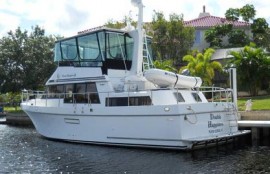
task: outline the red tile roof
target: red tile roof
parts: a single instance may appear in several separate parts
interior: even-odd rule
[[[229,21],[225,18],[224,18],[213,16],[209,15],[211,16],[206,16],[199,18],[194,19],[189,21],[185,21],[184,24],[187,26],[191,26],[197,28],[209,28],[217,25],[226,24],[233,24],[235,28],[236,27],[246,27],[250,26],[250,23],[246,22],[236,21],[235,22]]]

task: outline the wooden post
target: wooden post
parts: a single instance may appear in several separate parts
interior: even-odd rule
[[[254,146],[258,146],[259,141],[260,137],[258,136],[260,136],[259,132],[260,134],[259,129],[260,128],[253,127],[251,128],[252,134],[252,145]]]

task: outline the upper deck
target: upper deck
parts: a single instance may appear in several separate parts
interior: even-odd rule
[[[134,39],[128,32],[121,30],[105,28],[98,28],[98,29],[82,32],[75,36],[63,39],[56,42],[55,47],[54,61],[58,63],[59,66],[65,66],[88,67],[101,67],[103,75],[108,73],[108,69],[127,70],[131,69],[134,52]],[[148,37],[147,41],[148,43],[148,49],[151,49],[151,41]]]

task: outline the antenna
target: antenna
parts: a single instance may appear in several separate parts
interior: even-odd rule
[[[138,14],[137,29],[136,37],[135,37],[137,41],[137,48],[135,49],[136,55],[137,58],[133,60],[132,71],[137,75],[142,75],[142,71],[143,53],[143,33],[144,35],[143,26],[143,5],[142,0],[131,0],[131,2],[134,6],[138,8]]]
[[[131,2],[135,7],[139,7],[140,4],[142,4],[142,0],[131,0]]]
[[[131,0],[131,2],[136,8],[137,6],[139,13],[138,11],[139,15],[138,13],[137,29],[139,30],[142,30],[143,16],[143,5],[142,0]]]

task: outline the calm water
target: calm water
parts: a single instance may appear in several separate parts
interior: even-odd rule
[[[231,145],[222,147],[196,151],[192,153],[175,151],[126,148],[99,146],[61,142],[44,139],[38,134],[34,128],[17,127],[5,125],[0,125],[0,173],[91,173],[99,173],[104,174],[108,173],[119,174],[146,174],[173,173],[173,174],[184,173],[270,173],[270,148],[265,146],[254,147],[250,146],[235,146]]]

